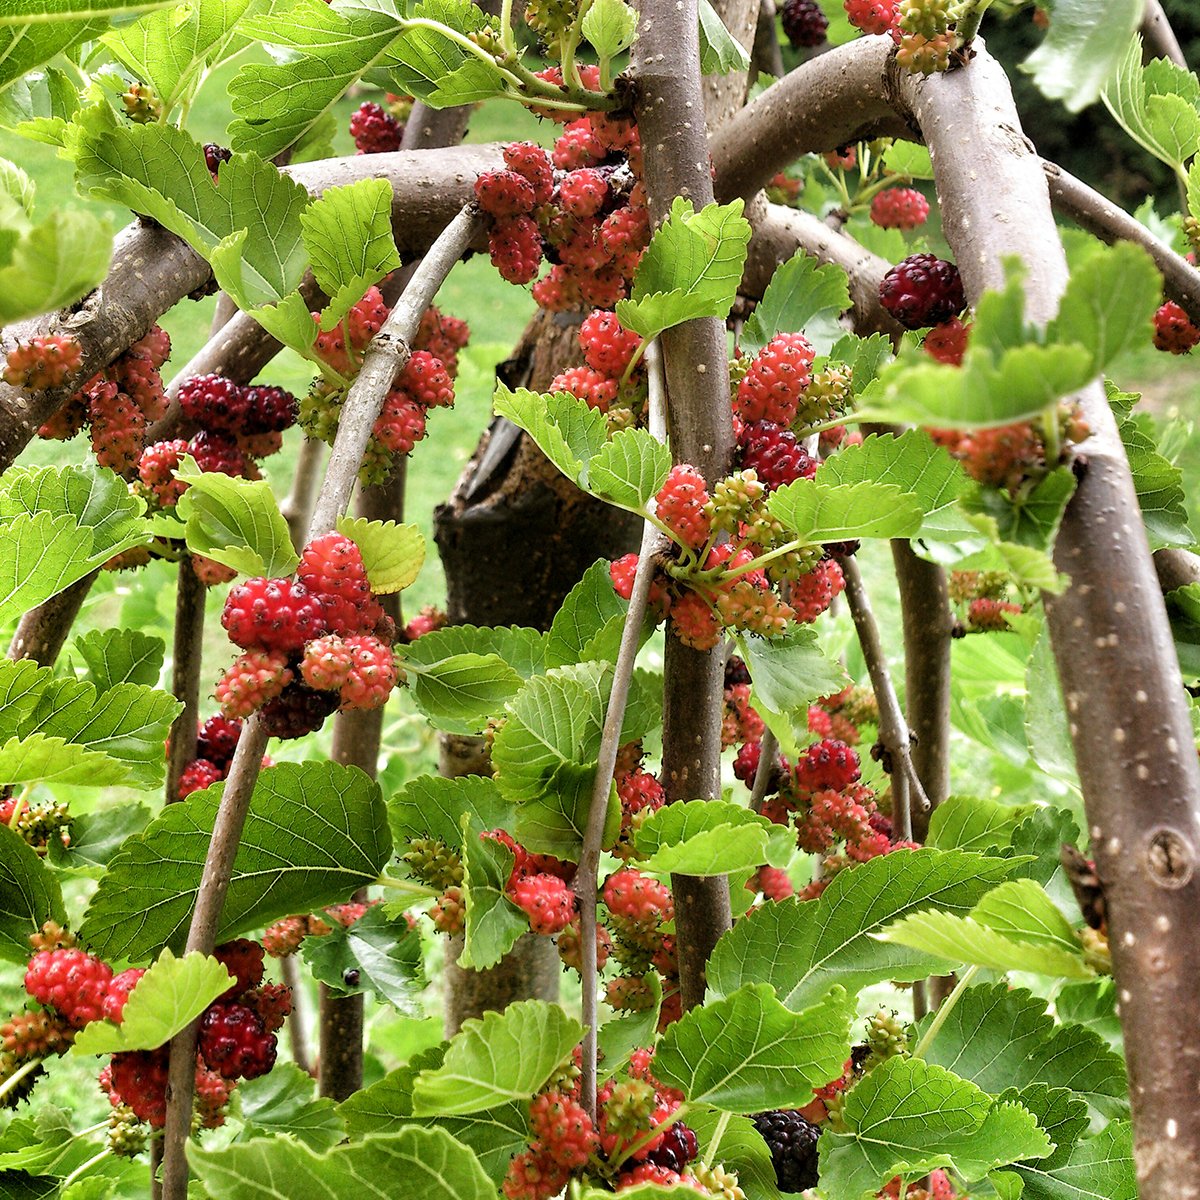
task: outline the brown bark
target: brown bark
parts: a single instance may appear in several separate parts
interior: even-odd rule
[[[49,666],[55,662],[85,601],[98,572],[91,572],[22,616],[7,654],[10,660],[30,659],[40,666]]]
[[[1129,1076],[1140,1196],[1145,1200],[1178,1200],[1200,1196],[1200,1049],[1191,1035],[1200,987],[1200,955],[1193,944],[1200,896],[1200,768],[1167,617],[1123,448],[1101,387],[1095,383],[1077,396],[1093,434],[1080,449],[1078,489],[1067,510],[1055,548],[1055,563],[1072,581],[1062,597],[1047,597],[1048,618],[1100,878],[1103,882]],[[1026,313],[1041,323],[1054,315],[1068,275],[1039,161],[1023,137],[1005,74],[981,46],[969,68],[930,80],[898,79],[898,94],[930,144],[946,236],[955,249],[969,299],[1004,284],[1003,259],[1014,254],[1027,264]]]
[[[184,770],[196,756],[205,608],[206,588],[193,569],[190,556],[184,553],[178,564],[172,670],[172,693],[184,705],[172,725],[168,750],[165,801],[171,803],[179,799],[179,784]]]

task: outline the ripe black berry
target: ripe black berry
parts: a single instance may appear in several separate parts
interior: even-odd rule
[[[828,21],[817,0],[787,0],[782,9],[782,24],[784,33],[793,47],[800,48],[809,48],[821,45],[826,39]]]
[[[796,1110],[773,1110],[752,1115],[751,1119],[770,1149],[778,1187],[781,1192],[796,1193],[815,1186],[819,1181],[817,1144],[820,1134],[819,1127],[805,1118]]]
[[[880,299],[885,309],[904,327],[914,330],[941,324],[958,315],[966,305],[962,279],[956,266],[931,254],[922,253],[908,257],[887,272],[880,284]]]
[[[301,737],[320,728],[326,717],[332,713],[339,703],[338,693],[313,690],[301,684],[290,684],[280,695],[267,702],[260,711],[264,729],[270,736],[288,739]]]

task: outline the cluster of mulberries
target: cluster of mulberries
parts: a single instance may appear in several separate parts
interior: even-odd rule
[[[468,343],[469,331],[466,323],[432,307],[423,314],[408,362],[392,384],[374,427],[359,473],[363,483],[382,483],[397,462],[425,437],[428,409],[453,405],[458,352]],[[299,421],[309,435],[332,444],[336,436],[341,407],[350,382],[359,371],[364,351],[386,321],[390,310],[378,288],[372,287],[349,311],[340,325],[317,336],[316,352],[335,378],[318,378],[300,407]]]
[[[170,353],[170,339],[156,324],[144,337],[132,345],[105,369],[89,378],[38,431],[42,438],[68,440],[86,427],[90,434],[93,451],[99,464],[126,476],[134,472],[145,445],[145,435],[149,424],[160,419],[167,408],[160,370]],[[59,350],[58,361],[45,364],[45,354],[39,351],[38,364],[27,363],[24,370],[64,381],[73,367],[62,370],[62,360],[75,358],[69,346]]]
[[[189,762],[181,773],[177,797],[182,800],[191,794],[227,777],[241,733],[242,720],[221,715],[215,715],[200,723],[198,728],[196,757]],[[273,761],[265,755],[262,764],[264,768],[271,766]]]
[[[60,387],[82,364],[82,348],[71,334],[36,336],[18,344],[7,354],[5,368],[0,376],[7,384],[32,390],[41,390]]]
[[[25,990],[37,1007],[16,1013],[0,1026],[0,1082],[31,1065],[67,1051],[79,1030],[100,1019],[121,1025],[127,1000],[146,971],[135,967],[117,973],[102,959],[81,949],[70,932],[50,922],[29,939],[33,952],[24,975]],[[264,981],[263,946],[243,938],[218,946],[214,953],[236,981],[201,1014],[196,1072],[197,1116],[200,1125],[208,1129],[224,1123],[224,1110],[237,1080],[254,1078],[270,1071],[276,1057],[276,1033],[291,1010],[290,989]],[[116,1053],[102,1071],[99,1082],[113,1105],[112,1148],[117,1153],[136,1153],[145,1143],[130,1127],[142,1123],[158,1129],[165,1124],[168,1046]],[[17,1096],[11,1092],[4,1098],[12,1103],[28,1094],[23,1088]],[[38,1070],[23,1078],[31,1084]]]
[[[554,312],[596,307],[610,310],[627,294],[632,276],[651,231],[642,176],[641,149],[636,123],[630,118],[595,112],[568,121],[550,153],[531,143],[514,143],[504,148],[505,170],[483,173],[476,182],[476,198],[490,222],[489,247],[493,263],[505,280],[520,285],[533,283],[533,296],[541,308]],[[587,88],[599,88],[598,67],[581,67],[581,75]],[[539,74],[548,81],[562,85],[561,70],[555,66]],[[537,279],[544,258],[551,264],[549,272]],[[559,121],[567,118],[547,111],[542,114]]]
[[[355,144],[357,154],[369,154],[399,151],[405,131],[405,122],[412,105],[412,98],[387,93],[387,108],[373,102],[365,102],[350,116],[349,131]]]
[[[275,958],[282,958],[296,953],[306,937],[322,937],[331,933],[335,926],[321,917],[311,914],[296,914],[281,919],[268,926],[264,932],[262,943],[265,952]],[[372,907],[377,904],[379,900],[361,901],[352,900],[341,904],[331,905],[322,910],[331,921],[343,928],[350,928]]]
[[[550,392],[564,392],[584,401],[589,406],[606,415],[610,431],[630,427],[636,423],[644,407],[646,388],[641,362],[642,339],[639,335],[622,327],[614,311],[596,308],[580,325],[579,340],[585,364],[564,370],[552,380],[549,388]]]
[[[60,843],[64,848],[70,845],[70,827],[72,819],[66,801],[50,799],[32,801],[26,797],[10,797],[0,800],[0,823],[10,828],[41,856],[47,855],[51,843]]]
[[[1009,617],[1023,611],[1021,604],[1012,602],[1012,591],[1010,578],[1002,572],[958,570],[951,572],[949,578],[949,595],[959,611],[959,623],[956,632],[964,633],[1002,631],[1010,628]]]
[[[372,593],[361,551],[351,539],[335,532],[317,538],[304,548],[295,578],[252,578],[230,590],[220,621],[232,641],[244,651],[218,682],[215,694],[225,717],[237,719],[260,711],[268,735],[292,739],[316,730],[333,710],[381,708],[401,677],[392,647],[396,629]]]
[[[635,1049],[626,1070],[604,1081],[597,1094],[597,1114],[594,1122],[582,1105],[578,1068],[574,1062],[560,1070],[530,1102],[528,1147],[512,1158],[501,1189],[506,1200],[546,1200],[563,1192],[573,1177],[585,1169],[592,1180],[601,1179],[616,1193],[644,1184],[684,1185],[703,1195],[730,1200],[742,1195],[737,1176],[720,1165],[700,1161],[697,1134],[681,1120],[671,1120],[683,1102],[683,1094],[657,1080],[652,1073],[653,1050]]]

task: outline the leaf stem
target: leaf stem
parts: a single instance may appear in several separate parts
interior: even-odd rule
[[[631,1143],[614,1159],[609,1161],[611,1168],[615,1171],[630,1158],[677,1122],[682,1120],[684,1115],[689,1111],[689,1104],[685,1101],[665,1119],[635,1141]]]
[[[376,885],[398,892],[425,898],[435,898],[442,893],[435,889],[407,880],[398,879],[390,876],[381,875],[375,882]]]
[[[66,1177],[61,1181],[60,1188],[63,1192],[71,1184],[88,1170],[100,1162],[112,1152],[105,1146],[95,1155],[78,1166]]]
[[[918,1059],[922,1058],[967,988],[981,969],[978,965],[972,965],[963,974],[949,995],[938,1009],[929,1027],[912,1053],[912,1057]]]

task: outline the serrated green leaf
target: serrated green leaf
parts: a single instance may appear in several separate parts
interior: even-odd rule
[[[514,833],[518,841],[532,852],[547,854],[574,863],[579,857],[590,811],[596,773],[594,765],[566,763],[554,770],[541,794],[525,801],[517,809]],[[610,789],[601,840],[602,850],[612,846],[620,832],[621,807],[614,783]]]
[[[9,323],[68,306],[87,294],[105,278],[112,258],[112,230],[107,222],[86,211],[64,209],[52,213],[14,241],[0,270],[0,322]]]
[[[359,11],[343,15],[318,0],[300,0],[282,12],[243,20],[239,29],[245,36],[288,52],[287,58],[269,63],[246,63],[228,86],[236,118],[228,130],[234,148],[270,158],[302,138],[316,124],[350,86],[381,61],[400,29],[387,14]]]
[[[69,848],[52,841],[49,850],[50,861],[60,868],[94,874],[106,866],[127,838],[144,830],[152,815],[150,809],[140,804],[127,804],[84,813],[72,817]]]
[[[607,444],[607,428],[603,414],[568,393],[541,394],[524,389],[513,391],[502,385],[495,392],[494,410],[497,415],[505,417],[529,434],[543,454],[570,480],[580,486],[585,486],[587,465]]]
[[[1130,468],[1148,538],[1153,549],[1168,546],[1191,546],[1195,540],[1190,528],[1182,472],[1161,453],[1145,421],[1136,416],[1122,415],[1118,410],[1119,430]]]
[[[119,1025],[106,1020],[92,1021],[77,1036],[71,1050],[75,1055],[98,1055],[137,1050],[153,1050],[163,1045],[189,1024],[234,983],[235,979],[222,963],[195,950],[177,959],[168,947],[139,980],[128,996]]]
[[[799,479],[775,490],[767,501],[767,509],[794,537],[811,544],[870,537],[889,538],[914,536],[920,528],[923,516],[920,500],[898,485],[866,481],[845,485],[825,482],[819,477],[814,479]]]
[[[507,846],[496,840],[478,836],[481,832],[468,817],[463,817],[462,855],[464,874],[465,928],[463,949],[458,961],[465,969],[480,970],[494,966],[530,928],[528,918],[507,895],[507,885],[513,869],[514,854]]]
[[[1077,1024],[1058,1024],[1047,1013],[1047,1001],[1000,981],[967,988],[924,1052],[925,1060],[951,1071],[993,1095],[1038,1084],[1071,1089],[1073,1094],[1110,1116],[1128,1108],[1124,1062],[1099,1035]],[[928,1016],[917,1025],[920,1036],[926,1032],[932,1020]]]
[[[637,865],[642,872],[705,876],[725,875],[742,870],[753,870],[765,863],[781,857],[772,847],[773,835],[777,827],[759,815],[731,802],[699,800],[669,805],[652,814],[639,829],[634,840],[636,850],[646,858]],[[783,863],[790,859],[794,838],[783,837]]]
[[[422,712],[437,728],[452,732],[477,733],[492,715],[500,711],[506,702],[518,693],[522,685],[521,677],[497,655],[459,654],[419,665],[410,653],[406,658],[409,686],[414,700]]]
[[[416,1015],[422,1010],[420,996],[425,987],[420,936],[403,917],[391,920],[381,905],[372,907],[350,927],[334,926],[329,934],[303,940],[301,951],[315,978],[340,995],[360,994],[369,990],[403,1014]],[[348,972],[357,972],[357,983],[348,983]]]
[[[48,65],[42,70],[27,74],[13,82],[6,90],[0,90],[0,124],[28,140],[58,147],[64,144],[67,127],[80,106],[77,82],[65,70]],[[5,40],[0,32],[0,43]]]
[[[846,685],[847,677],[840,663],[826,655],[819,645],[816,630],[793,624],[781,637],[768,639],[742,636],[738,640],[739,649],[751,675],[754,705],[766,715],[774,714],[787,723],[797,720],[802,713],[806,718],[808,705],[819,697],[833,694]]]
[[[303,237],[315,278],[322,291],[331,298],[321,317],[322,328],[328,330],[336,326],[368,289],[401,264],[392,233],[391,217],[392,187],[386,179],[363,179],[349,185],[327,189],[300,216]]]
[[[321,1153],[288,1138],[270,1137],[205,1151],[196,1142],[188,1145],[188,1162],[209,1194],[233,1200],[258,1200],[278,1193],[279,1180],[286,1180],[288,1193],[310,1200],[339,1200],[362,1191],[366,1180],[377,1200],[410,1200],[414,1195],[426,1200],[495,1200],[495,1185],[488,1179],[473,1152],[441,1129],[409,1126],[397,1132],[371,1135]]]
[[[701,70],[704,75],[725,74],[746,70],[750,63],[749,55],[743,46],[732,36],[711,4],[709,0],[699,0],[698,11]]]
[[[614,505],[636,512],[642,511],[663,485],[671,468],[670,450],[643,429],[627,429],[616,432],[588,463],[587,484],[589,492]]]
[[[290,1136],[317,1152],[328,1150],[342,1141],[345,1135],[344,1123],[333,1100],[316,1094],[316,1081],[293,1062],[276,1063],[269,1073],[256,1079],[243,1081],[237,1089],[238,1104],[244,1127],[238,1139],[243,1141],[263,1135]]]
[[[768,984],[747,984],[727,997],[693,1009],[668,1028],[655,1053],[655,1077],[683,1091],[687,1100],[745,1114],[768,1108],[798,1107],[808,1102],[814,1089],[836,1074],[849,1051],[850,1026],[855,1014],[855,999],[840,988],[833,989],[822,1001],[796,1014],[782,1005]]]
[[[259,775],[234,866],[216,940],[226,940],[286,915],[345,900],[353,891],[374,881],[391,854],[391,841],[378,786],[359,770],[316,761],[278,764]],[[141,836],[131,839],[112,861],[86,911],[79,935],[108,960],[146,958],[162,947],[182,948],[223,785],[216,785],[165,808]]]
[[[497,63],[469,53],[458,41],[446,35],[442,26],[468,34],[484,28],[486,17],[470,0],[424,0],[411,9],[410,20],[403,24],[403,34],[390,48],[389,74],[401,90],[411,93],[435,108],[478,102],[505,92]]]
[[[1005,890],[1001,897],[988,903],[986,897],[966,916],[931,911],[912,914],[876,934],[881,941],[905,946],[955,962],[968,963],[1001,971],[1017,970],[1083,980],[1094,976],[1074,938],[1070,947],[1063,931],[1071,928],[1040,887],[1028,880],[1017,880],[1001,885]],[[1018,906],[1023,901],[1036,907],[1022,918]]]
[[[742,330],[738,343],[743,352],[755,353],[768,343],[776,333],[802,331],[818,354],[827,354],[843,334],[838,317],[851,307],[846,271],[834,264],[822,264],[802,250],[775,270],[758,306]]]
[[[900,851],[874,859],[834,878],[817,901],[788,900],[762,906],[721,938],[708,965],[709,994],[726,996],[750,980],[770,982],[789,1009],[798,1010],[816,1001],[837,983],[854,992],[867,984],[888,979],[902,981],[945,972],[947,958],[876,941],[871,936],[905,914],[933,907],[964,916],[982,895],[1014,869],[1011,862],[966,852],[925,849]]]
[[[417,526],[400,524],[392,521],[372,521],[362,517],[350,517],[344,515],[337,520],[337,530],[356,543],[361,551],[372,594],[389,594],[403,590],[415,581],[425,560],[425,542]]]
[[[1200,132],[1200,92],[1194,75],[1162,58],[1142,63],[1142,38],[1137,35],[1130,38],[1127,33],[1121,39],[1119,61],[1115,73],[1101,94],[1106,107],[1130,137],[1151,154],[1178,170],[1193,155]],[[1134,0],[1120,0],[1127,17],[1132,13],[1134,27],[1139,17]]]
[[[923,144],[896,139],[885,151],[883,157],[883,166],[887,172],[913,180],[931,180],[935,177],[928,149]]]
[[[599,659],[615,661],[628,607],[617,595],[613,587],[607,559],[601,559],[592,565],[567,595],[553,620],[545,642],[545,667],[570,665],[578,662]]]
[[[175,474],[190,485],[177,504],[178,515],[185,521],[185,534],[189,550],[203,555],[247,575],[279,578],[289,576],[300,562],[269,481],[251,481],[214,472],[201,472],[189,455]]]
[[[0,737],[6,738],[15,736],[32,716],[37,708],[39,700],[54,678],[53,669],[49,667],[39,667],[33,660],[23,659],[15,661],[0,661]]]
[[[406,657],[421,663],[435,662],[461,653],[494,654],[501,658],[524,679],[543,672],[552,665],[547,656],[548,632],[517,626],[481,626],[455,624],[423,635],[405,649]]]
[[[1113,75],[1141,19],[1142,11],[1139,0],[1114,0],[1101,6],[1086,0],[1055,0],[1054,18],[1040,46],[1021,65],[1023,70],[1032,74],[1035,82],[1045,96],[1062,101],[1070,112],[1078,112],[1094,102]]]
[[[926,845],[934,848],[971,850],[983,853],[1011,846],[1012,836],[1017,826],[1032,810],[1032,805],[1011,805],[980,797],[959,794],[950,796],[935,809],[930,818]]]
[[[137,630],[111,628],[91,630],[75,639],[75,645],[88,667],[88,679],[101,693],[120,683],[154,686],[158,681],[165,655],[165,644],[161,638],[148,635]]]
[[[85,15],[72,18],[68,14],[37,20],[22,17],[18,12],[0,8],[0,93],[17,84],[38,68],[99,32],[102,24]]]
[[[1058,1161],[1059,1156],[1015,1165],[1012,1172],[1025,1184],[1021,1200],[1136,1200],[1138,1189],[1132,1146],[1131,1128],[1128,1122],[1113,1121],[1094,1137],[1079,1140],[1072,1147],[1065,1161]]]
[[[193,0],[189,4],[149,13],[138,20],[106,34],[101,40],[112,55],[130,71],[134,78],[153,87],[163,103],[165,112],[169,114],[179,101],[195,90],[205,68],[215,60],[231,37],[238,21],[255,0]]]
[[[16,203],[17,213],[23,213],[25,217],[31,220],[33,216],[36,185],[26,172],[14,163],[7,159],[0,158],[0,194]],[[19,216],[14,214],[15,219],[19,221]],[[3,261],[8,261],[6,253]]]
[[[581,27],[583,35],[602,59],[611,59],[630,47],[636,38],[638,12],[622,0],[595,0],[584,16]]]
[[[738,1175],[739,1186],[749,1200],[780,1200],[780,1194],[769,1148],[749,1118],[708,1107],[689,1106],[687,1122],[697,1135],[701,1161],[720,1165]]]
[[[442,1065],[422,1072],[416,1079],[413,1094],[413,1115],[428,1116],[476,1113],[509,1101],[524,1101],[534,1094],[566,1059],[582,1037],[583,1027],[556,1005],[532,1000],[513,1003],[501,1013],[489,1012],[482,1018],[469,1018],[448,1045]]]
[[[676,196],[668,217],[655,231],[635,273],[631,298],[617,302],[617,316],[624,328],[634,330],[647,340],[688,319],[727,316],[742,276],[751,230],[742,213],[744,205],[740,198],[726,205],[709,204],[697,212],[689,200]]]
[[[996,534],[1003,542],[1049,552],[1052,548],[1067,505],[1075,491],[1077,481],[1071,467],[1061,466],[1047,473],[1028,492],[1015,500],[997,488],[970,487],[963,499],[963,507],[969,518],[978,512],[986,515],[994,524]]]
[[[843,1110],[846,1133],[823,1132],[819,1147],[823,1188],[845,1200],[862,1200],[899,1173],[911,1178],[937,1167],[950,1167],[968,1183],[979,1179],[998,1166],[1050,1153],[1053,1144],[1038,1126],[1034,1115],[1014,1102],[996,1102],[973,1084],[923,1060],[896,1056],[872,1070],[847,1093]]]
[[[56,23],[70,20],[99,19],[116,16],[126,16],[175,4],[178,0],[31,0],[7,11],[0,11],[0,25],[35,26],[43,22]]]
[[[34,733],[21,738],[13,737],[0,746],[0,786],[42,782],[94,787],[110,786],[126,782],[130,776],[127,766],[102,752],[71,744],[62,738]]]
[[[451,779],[433,775],[424,775],[411,780],[388,804],[389,820],[395,842],[399,847],[416,838],[433,838],[454,849],[461,848],[463,838],[462,817],[470,816],[472,826],[480,830],[492,830],[507,824],[511,817],[512,807],[502,797],[493,778],[484,776],[465,776]]]
[[[67,919],[59,885],[53,873],[35,851],[14,831],[0,822],[0,959],[21,964],[28,963],[30,952],[28,937],[50,919],[65,924]]]

